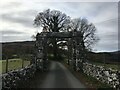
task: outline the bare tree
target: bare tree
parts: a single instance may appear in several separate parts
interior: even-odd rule
[[[48,9],[44,11],[39,13],[35,18],[34,20],[34,24],[37,26],[46,27],[47,26],[49,30],[49,32],[54,32],[65,31],[65,27],[67,26],[70,21],[70,17],[63,13],[59,11],[55,10],[50,11],[50,9]]]
[[[66,32],[67,31],[66,26],[67,28],[68,23],[70,23],[70,17],[65,14],[61,12],[56,10],[52,10],[52,11],[49,9],[48,9],[44,11],[39,13],[35,18],[34,21],[34,25],[44,27],[42,28],[47,27],[48,28],[48,32],[62,32],[62,31]],[[57,57],[57,40],[55,38],[51,41],[54,41],[52,42],[54,49],[54,56]]]
[[[75,32],[79,31],[77,32],[81,34],[79,34],[80,36],[78,40],[80,41],[78,41],[80,44],[80,50],[79,50],[81,55],[84,60],[87,60],[88,57],[87,56],[88,51],[91,51],[92,49],[92,47],[99,39],[96,34],[96,28],[93,24],[88,22],[87,19],[77,18],[78,19],[73,19],[71,23],[68,25],[71,27],[69,27],[71,31],[77,31]]]
[[[81,46],[88,50],[91,50],[93,45],[99,40],[99,38],[96,34],[96,30],[97,30],[95,26],[91,23],[89,23],[87,19],[83,18],[84,19],[80,18],[76,18],[78,19],[73,19],[70,25],[72,27],[70,29],[74,31],[78,31],[80,34],[81,42],[80,43],[84,46]]]

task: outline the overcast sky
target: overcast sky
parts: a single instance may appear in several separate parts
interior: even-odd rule
[[[85,0],[85,2],[79,2],[75,0],[73,0],[77,2],[70,1],[70,2],[63,0],[65,1],[57,2],[56,0],[52,0],[55,2],[45,2],[42,0],[42,2],[39,0],[20,0],[20,2],[17,1],[19,0],[3,0],[1,1],[0,2],[0,11],[2,11],[0,14],[1,19],[0,20],[0,35],[2,32],[2,38],[0,42],[4,42],[23,41],[29,41],[33,39],[30,37],[38,31],[42,31],[38,28],[35,28],[33,25],[33,21],[35,17],[39,12],[49,8],[52,10],[55,9],[55,10],[59,10],[64,13],[65,13],[72,18],[82,17],[87,18],[89,22],[91,22],[96,26],[97,30],[97,35],[99,36],[100,40],[94,47],[94,51],[113,51],[118,50],[118,4],[117,0],[114,0],[117,2],[107,2],[113,0],[106,0],[99,2],[95,2],[95,0],[92,0],[92,2],[86,2],[89,0]],[[50,0],[46,0],[48,1]]]

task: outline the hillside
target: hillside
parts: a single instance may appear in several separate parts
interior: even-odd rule
[[[34,43],[36,42],[32,41],[26,41],[22,42],[14,42],[2,43],[2,59],[5,59],[7,54],[8,59],[9,58],[13,58],[13,55],[17,55],[17,56],[21,54],[33,54],[34,50]]]
[[[35,41],[25,41],[23,42],[14,42],[2,43],[2,59],[5,59],[6,54],[9,58],[12,58],[13,55],[26,54],[33,54],[34,53],[34,49]],[[98,52],[100,53],[90,52],[89,55],[89,59],[90,61],[99,62],[113,63],[114,62],[120,62],[119,58],[118,60],[119,57],[117,56],[120,56],[120,51],[115,51],[117,52]]]
[[[108,63],[118,63],[119,62],[120,64],[120,58],[119,60],[120,55],[120,51],[117,51],[113,52],[98,52],[100,53],[90,52],[89,54],[90,60],[96,62],[100,62],[105,63],[103,62]]]

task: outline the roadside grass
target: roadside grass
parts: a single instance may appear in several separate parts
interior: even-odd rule
[[[13,69],[18,69],[22,68],[22,59],[17,58],[15,59],[9,59],[8,62],[8,71],[15,70]],[[0,60],[0,62],[2,66],[0,66],[0,73],[5,73],[6,71],[6,60]],[[24,61],[23,67],[24,67],[30,64],[30,61]]]
[[[62,62],[70,71],[74,76],[78,79],[88,88],[93,90],[97,90],[106,89],[104,88],[111,90],[112,88],[108,85],[99,81],[94,78],[90,76],[88,76],[84,73],[81,71],[77,72],[79,71],[74,71],[69,65],[64,62]]]

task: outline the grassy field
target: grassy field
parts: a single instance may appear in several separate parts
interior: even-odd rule
[[[120,70],[120,63],[114,64],[115,63],[111,64],[113,63],[110,64],[106,63],[106,64],[98,62],[93,62],[89,61],[89,63],[99,66],[103,66],[108,69],[109,68],[111,68],[115,70]],[[65,59],[65,62],[67,62],[67,59]]]
[[[22,59],[9,59],[8,66],[8,71],[15,70],[13,69],[18,69],[22,68]],[[0,60],[0,73],[5,73],[6,71],[6,60]],[[30,61],[24,61],[24,66],[23,64],[24,67],[30,64]],[[2,65],[2,66],[1,67],[1,65]]]
[[[120,70],[120,64],[107,64],[95,62],[92,62],[92,64],[99,65],[100,66],[104,66],[106,68],[111,68],[115,70]]]

